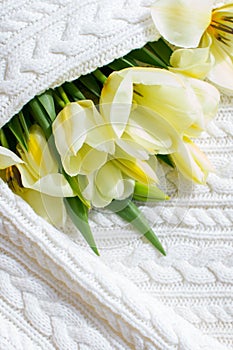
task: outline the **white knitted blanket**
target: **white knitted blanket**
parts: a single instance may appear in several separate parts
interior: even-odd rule
[[[94,211],[91,215],[91,224],[102,257],[97,257],[88,249],[80,236],[70,224],[59,231],[38,217],[26,203],[12,193],[4,183],[0,184],[0,350],[58,349],[63,350],[111,349],[208,350],[233,349],[233,123],[233,100],[223,97],[218,115],[198,142],[216,167],[216,173],[211,175],[206,186],[191,186],[183,178],[178,181],[169,169],[165,169],[165,183],[172,198],[169,202],[151,205],[142,208],[166,248],[167,256],[163,257],[128,225],[112,214]],[[114,2],[107,0],[1,0],[0,47],[0,127],[20,109],[23,105],[40,92],[91,71],[158,37],[150,17],[149,6],[152,0],[118,0]]]

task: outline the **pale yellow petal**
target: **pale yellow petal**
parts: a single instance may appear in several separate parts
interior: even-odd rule
[[[202,38],[201,42],[200,47],[192,49],[178,49],[173,52],[171,56],[170,61],[171,67],[169,67],[169,70],[176,73],[180,73],[189,76],[200,79],[204,79],[210,70],[212,66],[214,61],[213,56],[210,55],[210,48],[212,41],[211,36],[206,33]]]
[[[85,132],[86,136],[85,143],[96,149],[106,152],[113,153],[114,151],[113,132],[108,123],[107,124],[103,117],[99,112],[94,104],[91,100],[85,100],[77,102],[86,112],[86,128]]]
[[[101,93],[100,104],[100,109],[101,113],[104,117],[106,122],[110,123],[117,137],[121,137],[125,129],[128,119],[131,108],[132,101],[133,87],[132,81],[130,75],[123,78],[117,73],[119,72],[115,72],[110,75],[105,83]]]
[[[71,197],[75,196],[75,195],[69,184],[63,175],[58,173],[54,173],[56,174],[49,174],[41,178],[30,187],[31,188],[45,194],[55,197]]]
[[[122,176],[121,171],[110,161],[103,165],[99,170],[96,175],[95,182],[97,188],[99,192],[103,195],[108,198],[115,199],[119,198],[123,195],[124,191],[124,180]]]
[[[28,169],[28,168],[27,164],[18,164],[16,165],[19,171],[21,176],[21,180],[24,187],[27,188],[31,188],[34,184],[39,178],[32,175],[32,174]]]
[[[131,114],[127,127],[126,132],[130,134],[135,141],[135,143],[139,143],[147,149],[150,154],[154,154],[158,153],[163,154],[168,154],[173,152],[177,149],[179,136],[175,128],[157,113],[142,106],[138,106]]]
[[[85,198],[90,201],[93,206],[97,208],[102,208],[106,206],[111,203],[113,198],[111,197],[107,197],[106,193],[101,193],[97,187],[95,181],[96,176],[96,172],[91,174],[87,176],[82,176],[81,179],[80,184],[80,188],[84,197]]]
[[[201,107],[201,112],[197,117],[193,123],[185,132],[185,134],[191,137],[195,137],[199,136],[201,132],[205,129],[209,121],[215,117],[217,113],[220,100],[220,93],[213,85],[198,79],[188,78],[188,82],[192,88],[195,93],[197,101]]]
[[[106,161],[108,155],[106,152],[100,151],[87,145],[88,144],[84,144],[77,154],[75,156],[71,156],[67,155],[62,161],[65,172],[71,176],[75,176],[79,174],[84,175],[88,174],[96,170],[102,166]]]
[[[215,57],[215,61],[214,65],[211,70],[207,76],[209,80],[222,90],[224,93],[229,94],[233,94],[233,56],[229,56],[225,50],[224,48],[224,44],[219,43],[218,39],[213,39],[213,43],[211,47],[211,54]]]
[[[64,226],[64,225],[66,221],[66,210],[62,198],[57,198],[46,195],[33,190],[28,190],[23,192],[21,196],[33,209],[36,213],[47,221],[56,226]]]
[[[127,134],[123,134],[122,138],[117,140],[116,141],[116,145],[120,147],[124,152],[128,154],[132,157],[138,159],[145,160],[149,158],[148,150],[147,152],[145,148],[146,147],[141,146],[140,143],[137,142],[129,136]]]
[[[171,155],[171,157],[175,164],[178,170],[182,175],[190,180],[200,184],[205,184],[208,173],[212,170],[210,163],[206,157],[191,140],[186,139],[186,141],[180,146],[179,151]]]
[[[15,153],[8,149],[4,147],[0,146],[0,169],[4,169],[10,166],[12,166],[18,164],[23,163],[23,160],[18,157]]]
[[[131,179],[127,179],[123,177],[124,185],[124,191],[122,195],[123,196],[118,197],[118,200],[122,200],[127,198],[131,196],[132,196],[132,195],[134,191],[135,181]]]
[[[58,166],[53,157],[49,148],[48,143],[41,128],[36,124],[31,127],[29,131],[28,148],[27,152],[23,150],[20,144],[17,145],[17,150],[27,166],[29,172],[35,177],[41,177],[46,175],[52,172],[58,172]]]
[[[52,128],[56,146],[57,149],[62,158],[68,153],[71,155],[75,155],[77,151],[81,148],[86,138],[87,120],[87,114],[90,113],[89,108],[85,108],[77,102],[73,102],[64,107],[58,115],[53,123]]]
[[[204,32],[210,23],[211,19],[211,13],[213,5],[213,1],[211,0],[172,0],[157,0],[151,9],[152,18],[159,33],[169,42],[177,46],[188,48],[192,48],[197,47]]]

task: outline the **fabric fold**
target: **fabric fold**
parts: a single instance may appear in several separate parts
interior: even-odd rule
[[[11,241],[17,238],[16,245],[20,245],[31,258],[36,260],[44,269],[48,269],[59,282],[65,284],[67,288],[81,298],[83,304],[93,308],[95,317],[106,320],[111,328],[121,334],[122,338],[129,342],[134,349],[185,349],[189,350],[200,349],[210,349],[223,350],[227,348],[212,338],[203,334],[192,325],[177,314],[170,308],[151,297],[143,293],[129,280],[117,273],[112,274],[111,270],[97,257],[88,251],[86,247],[82,247],[75,244],[66,236],[36,216],[31,209],[19,197],[15,197],[1,181],[0,191],[1,195],[1,214],[6,231]],[[8,222],[12,227],[7,231]],[[14,223],[11,222],[12,214],[14,218]]]

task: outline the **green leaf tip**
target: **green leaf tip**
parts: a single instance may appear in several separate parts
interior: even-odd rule
[[[79,197],[70,197],[68,198],[64,198],[64,202],[68,213],[71,219],[74,224],[78,229],[83,236],[86,241],[95,254],[99,256],[100,255],[98,250],[92,233],[88,222],[88,209],[83,203],[80,199]]]
[[[132,199],[128,199],[124,200],[114,200],[107,208],[114,212],[122,218],[133,225],[139,232],[147,238],[156,249],[160,251],[161,254],[166,255],[165,251],[162,245],[152,229],[149,224],[142,212],[139,209],[131,200]]]
[[[49,90],[38,96],[38,99],[41,104],[47,113],[52,122],[54,121],[56,117],[56,113],[55,108],[54,101],[52,93],[53,92]]]
[[[170,197],[166,195],[163,191],[156,186],[152,185],[146,185],[139,182],[136,182],[135,185],[133,197],[134,200],[145,202],[154,202],[166,200],[170,199]]]
[[[22,128],[22,126],[18,117],[19,116],[16,116],[10,120],[7,125],[10,130],[23,149],[23,150],[27,152],[28,150],[27,134],[26,136]]]

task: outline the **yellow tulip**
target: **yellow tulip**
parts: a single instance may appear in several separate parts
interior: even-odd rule
[[[90,201],[93,206],[98,207],[104,207],[110,203],[115,199],[118,200],[126,199],[131,195],[133,195],[135,182],[136,180],[146,185],[150,184],[154,185],[157,181],[157,177],[155,172],[156,168],[156,158],[146,160],[147,161],[134,158],[117,145],[115,145],[115,153],[108,156],[108,160],[100,167],[93,172],[86,175],[79,175],[78,178],[82,195],[86,200]]]
[[[109,130],[102,117],[95,107],[91,100],[83,100],[85,101],[74,102],[69,104],[59,113],[52,126],[56,147],[61,157],[62,164],[66,173],[71,176],[75,176],[79,174],[86,175],[101,167],[106,161],[109,153],[114,153],[114,145],[111,138],[111,133]]]
[[[215,9],[213,10],[211,23],[207,30],[212,39],[212,44],[210,48],[210,54],[214,59],[214,63],[212,68],[207,76],[210,81],[223,90],[227,94],[233,94],[233,4],[229,4]]]
[[[100,102],[100,111],[107,122],[111,124],[117,139],[130,142],[141,146],[151,154],[157,153],[164,154],[173,153],[177,148],[179,144],[179,138],[185,135],[192,137],[198,136],[205,127],[206,122],[213,117],[216,113],[220,97],[217,89],[205,82],[179,75],[162,69],[135,67],[112,73],[108,78],[102,90]]]
[[[151,15],[156,27],[159,32],[167,41],[176,46],[186,48],[192,48],[197,47],[204,32],[210,24],[211,20],[211,13],[213,5],[213,0],[180,0],[176,1],[172,0],[156,0],[154,4],[151,8]]]
[[[0,169],[6,169],[4,178],[7,181],[14,192],[26,200],[38,214],[54,224],[59,225],[64,224],[66,218],[66,214],[63,202],[63,197],[75,196],[64,176],[58,172],[58,167],[50,151],[46,140],[40,127],[34,124],[29,131],[28,148],[27,153],[18,143],[17,150],[20,157],[8,149],[0,146]]]
[[[209,172],[213,171],[213,168],[210,162],[206,156],[197,146],[197,145],[188,138],[184,137],[183,141],[180,145],[178,151],[172,154],[171,157],[177,168],[185,177],[199,184],[205,184]]]
[[[53,132],[56,146],[61,158],[64,169],[71,176],[78,176],[81,193],[86,200],[90,201],[93,206],[100,207],[106,206],[114,199],[124,199],[133,194],[135,180],[147,184],[149,183],[154,184],[157,180],[155,172],[155,166],[150,164],[150,158],[147,150],[129,137],[117,137],[114,127],[119,124],[121,116],[118,114],[116,124],[110,122],[103,114],[99,113],[92,101],[85,100],[68,104],[58,115],[53,124]],[[104,105],[100,103],[100,111],[113,106],[109,105],[105,101]]]
[[[113,199],[121,200],[127,198],[132,194],[134,190],[134,186],[135,182],[131,179],[126,177],[116,165],[112,161],[108,161],[96,171],[86,176],[79,176],[79,181],[81,190],[84,197],[91,202],[93,206],[97,208],[101,208],[106,206],[111,203]]]
[[[179,47],[187,48],[183,49],[174,52],[171,58],[172,69],[195,77],[203,78],[206,77],[217,86],[227,93],[232,94],[233,90],[233,4],[224,5],[220,7],[213,9],[213,0],[183,0],[179,1],[167,0],[157,0],[151,10],[152,17],[157,28],[161,35],[169,42]]]

